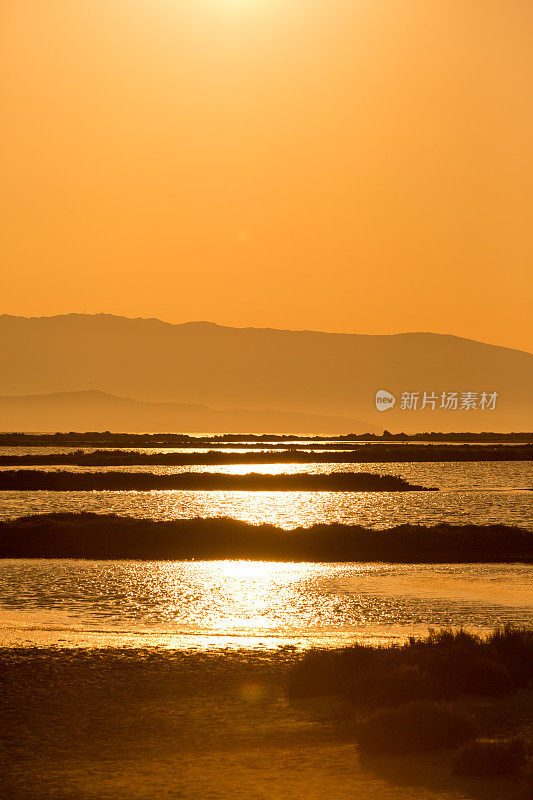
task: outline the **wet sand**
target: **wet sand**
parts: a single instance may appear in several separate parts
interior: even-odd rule
[[[2,798],[73,800],[144,800],[150,798],[220,798],[224,800],[283,800],[295,798],[349,800],[497,800],[518,797],[518,788],[512,780],[483,781],[450,776],[451,753],[445,751],[421,756],[360,760],[354,740],[355,712],[339,701],[324,699],[300,706],[290,705],[285,695],[287,671],[300,654],[288,647],[272,653],[251,650],[216,654],[122,649],[92,650],[28,649],[0,649],[1,694]],[[471,699],[467,701],[488,736],[520,730],[532,719],[533,693],[530,689],[502,699]]]

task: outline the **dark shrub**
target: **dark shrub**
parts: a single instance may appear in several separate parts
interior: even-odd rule
[[[528,683],[533,676],[533,632],[522,628],[504,628],[496,631],[485,640],[462,631],[432,631],[426,639],[413,639],[401,647],[378,647],[358,645],[335,651],[311,651],[295,666],[290,677],[289,693],[292,698],[331,694],[342,694],[353,702],[380,705],[391,705],[423,699],[447,700],[463,695],[500,696]]]
[[[516,627],[507,626],[496,630],[487,638],[487,646],[508,670],[517,685],[524,685],[533,679],[533,630],[529,630],[524,627]]]
[[[437,650],[420,655],[420,660],[429,674],[433,685],[433,696],[437,698],[451,698],[464,694],[474,694],[498,696],[511,691],[513,687],[513,682],[507,669],[499,661],[484,655],[482,651],[459,647],[454,647],[442,652]]]
[[[461,631],[457,633],[442,631],[437,633],[433,632],[425,640],[412,640],[405,647],[376,651],[376,658],[369,662],[369,666],[353,672],[346,678],[345,689],[347,697],[354,702],[372,703],[376,705],[392,705],[419,700],[430,699],[440,700],[451,699],[464,694],[501,695],[514,689],[513,679],[496,654],[479,639]]]
[[[358,727],[357,740],[361,751],[365,753],[399,753],[432,751],[442,748],[453,748],[472,738],[475,733],[475,725],[469,717],[447,705],[431,702],[419,702],[379,712],[369,718]]]
[[[483,645],[483,641],[477,636],[462,629],[458,630],[442,629],[438,630],[430,629],[427,638],[423,639],[418,639],[410,637],[408,646],[417,649],[428,649],[435,648],[440,650],[462,648],[462,649],[479,650]]]
[[[341,650],[310,650],[304,656],[294,667],[289,678],[288,692],[290,697],[295,699],[332,694],[345,694],[347,686],[355,674],[364,669],[383,651],[378,648],[355,645]]]
[[[379,664],[363,669],[352,676],[346,687],[346,695],[350,701],[361,704],[382,705],[386,706],[397,705],[428,698],[432,695],[432,686],[427,673],[421,671],[418,665],[401,663],[396,665],[392,663],[389,668],[385,668],[385,664]]]
[[[523,739],[516,737],[508,740],[480,740],[466,743],[461,746],[456,755],[453,768],[454,774],[462,776],[499,777],[510,775],[518,775],[524,767],[526,760],[526,748]]]

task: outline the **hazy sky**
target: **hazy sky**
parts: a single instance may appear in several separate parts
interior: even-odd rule
[[[0,312],[27,315],[102,311],[133,316],[154,316],[173,322],[206,319],[226,324],[373,333],[431,329],[533,351],[531,304],[533,284],[533,2],[527,0],[40,0],[1,0],[2,274]]]

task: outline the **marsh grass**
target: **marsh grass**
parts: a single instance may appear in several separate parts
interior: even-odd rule
[[[485,639],[462,631],[431,631],[425,639],[411,639],[404,646],[388,648],[358,645],[335,651],[311,651],[296,664],[290,676],[288,691],[292,700],[319,695],[340,694],[354,703],[365,706],[393,706],[423,700],[450,700],[463,695],[501,696],[528,684],[533,677],[533,631],[523,628],[498,628]]]
[[[515,736],[509,739],[493,740],[477,740],[465,743],[458,750],[455,756],[453,767],[453,774],[464,777],[486,777],[495,778],[513,775],[520,775],[526,765],[527,745],[523,738]]]
[[[108,514],[82,512],[33,515],[0,522],[0,557],[17,558],[149,559],[239,559],[326,562],[449,563],[496,563],[533,562],[533,532],[503,525],[478,526],[441,524],[433,526],[406,524],[384,530],[377,530],[342,523],[320,524],[288,531],[271,525],[256,525],[229,518],[198,518],[161,521]],[[519,648],[519,643],[504,639],[498,644],[503,652]]]
[[[438,491],[434,487],[429,488],[413,484],[396,475],[384,475],[361,472],[336,472],[321,474],[298,473],[273,475],[250,472],[242,475],[237,475],[208,472],[189,472],[169,474],[142,473],[117,471],[105,472],[76,472],[65,470],[50,471],[23,469],[19,470],[5,470],[0,472],[0,490],[55,491],[130,490],[145,491],[171,489],[188,490],[285,491]]]

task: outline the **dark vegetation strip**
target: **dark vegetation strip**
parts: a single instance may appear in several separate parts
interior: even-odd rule
[[[348,473],[274,475],[253,473],[241,475],[231,475],[216,473],[182,473],[167,475],[159,475],[152,473],[112,472],[93,472],[43,471],[23,469],[19,470],[7,470],[0,472],[0,490],[33,491],[37,490],[60,491],[125,490],[145,491],[170,489],[181,490],[258,491],[338,491],[346,492],[367,491],[438,491],[434,488],[428,489],[422,486],[411,484],[399,476],[352,472]]]
[[[533,533],[518,528],[501,525],[485,526],[461,526],[439,525],[434,526],[404,525],[380,531],[344,524],[325,524],[288,531],[269,525],[258,526],[228,518],[201,518],[166,521],[157,521],[88,513],[65,513],[27,516],[0,523],[0,557],[169,560],[176,559],[236,559],[325,562],[451,563],[480,562],[533,562]]]
[[[369,433],[332,436],[307,436],[284,434],[223,434],[205,437],[174,433],[160,433],[146,434],[142,433],[80,432],[39,433],[5,432],[0,434],[0,446],[16,446],[51,447],[56,446],[95,447],[203,447],[211,444],[232,446],[249,443],[254,446],[272,442],[286,443],[293,442],[304,444],[308,442],[325,444],[335,441],[344,443],[371,442],[442,442],[533,443],[533,432],[512,432],[508,433],[488,432],[477,433],[467,432],[424,432],[413,434],[400,433],[394,434],[386,431],[382,434]]]
[[[177,449],[193,452],[199,449],[213,449],[217,451],[234,450],[250,451],[303,452],[327,452],[331,451],[348,452],[360,452],[361,448],[370,445],[381,448],[393,445],[398,446],[414,445],[421,447],[431,444],[440,447],[452,447],[456,448],[468,445],[475,445],[479,447],[480,443],[462,442],[458,443],[448,442],[392,442],[342,442],[338,441],[318,442],[277,442],[273,441],[257,442],[221,442],[213,440],[204,442],[178,443],[173,446]],[[480,445],[484,447],[507,447],[519,444],[528,444],[530,443],[502,442],[488,442]],[[117,449],[98,442],[97,449],[110,450]],[[152,447],[147,446],[143,449],[167,449],[172,446],[157,445]],[[128,447],[127,441],[120,446],[130,449],[142,447],[139,445],[132,445]],[[45,447],[58,446],[56,442]],[[72,446],[80,447],[80,443],[76,443]]]
[[[366,463],[421,462],[528,461],[533,460],[533,445],[523,445],[382,444],[363,444],[351,451],[337,452],[314,452],[298,449],[277,450],[260,452],[231,453],[218,451],[174,453],[147,453],[139,451],[113,450],[78,451],[67,453],[8,455],[0,455],[0,466],[60,465],[85,466],[168,465],[180,466],[193,465],[292,463]]]

